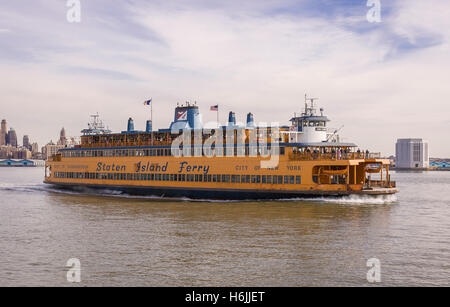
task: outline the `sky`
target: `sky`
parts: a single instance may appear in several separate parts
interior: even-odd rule
[[[80,22],[69,22],[67,0],[0,0],[0,117],[16,130],[20,144],[25,133],[41,146],[59,137],[59,132],[64,126],[68,136],[78,136],[89,120],[89,115],[98,113],[112,131],[125,131],[129,116],[134,119],[136,129],[145,129],[145,122],[150,116],[150,108],[143,105],[143,101],[152,97],[154,128],[167,128],[173,118],[173,110],[177,103],[197,101],[205,123],[216,119],[216,113],[208,110],[211,105],[219,105],[220,120],[224,125],[229,111],[234,111],[238,121],[245,121],[246,113],[253,112],[256,122],[279,122],[286,125],[293,114],[301,111],[305,94],[319,98],[318,102],[330,119],[332,128],[344,126],[340,131],[341,140],[358,144],[360,148],[389,155],[395,153],[396,138],[423,138],[428,141],[431,157],[450,157],[450,103],[450,2],[441,0],[381,0],[381,22],[369,22],[366,16],[370,8],[365,0],[250,0],[132,1],[81,0]]]

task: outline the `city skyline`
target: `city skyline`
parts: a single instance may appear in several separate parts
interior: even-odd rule
[[[14,147],[30,147],[33,142],[30,141],[30,135],[28,134],[20,134],[20,137],[19,135],[14,127],[10,126],[8,130],[8,122],[5,118],[1,119],[0,141],[0,145],[10,145]],[[12,141],[9,136],[10,132],[14,132],[14,140]],[[22,141],[22,143],[19,142],[20,138]]]
[[[2,139],[0,139],[0,145],[10,145],[14,147],[25,147],[30,149],[34,143],[38,144],[34,139],[30,138],[30,134],[19,134],[15,128],[10,126],[8,130],[8,121],[5,119],[1,119],[1,129],[0,131]],[[44,146],[50,143],[55,141],[52,140],[56,140],[56,143],[62,144],[66,144],[68,139],[75,138],[72,136],[66,137],[65,127],[62,127],[58,133],[58,137],[54,138],[49,138],[48,141],[41,143],[43,147]],[[14,142],[8,139],[8,135],[11,131],[14,132],[15,138]],[[6,136],[3,140],[3,134],[6,130]],[[22,143],[19,142],[19,139],[22,139]]]
[[[197,101],[205,122],[216,120],[216,114],[208,111],[211,105],[219,105],[221,122],[225,123],[229,111],[234,111],[238,121],[245,121],[246,113],[253,112],[256,122],[278,121],[285,125],[294,112],[300,112],[305,92],[319,99],[318,103],[330,118],[332,127],[345,126],[340,133],[344,140],[354,142],[362,148],[390,155],[395,153],[395,141],[399,138],[423,138],[429,142],[431,157],[450,157],[450,144],[444,141],[450,126],[450,106],[444,102],[450,94],[447,84],[450,79],[449,24],[448,17],[450,6],[442,1],[382,1],[381,23],[369,23],[365,17],[369,8],[364,1],[335,1],[286,1],[257,1],[239,2],[199,1],[186,4],[182,2],[138,1],[119,3],[82,1],[81,23],[69,23],[66,18],[67,8],[65,1],[12,2],[3,4],[0,16],[2,116],[15,125],[20,141],[25,133],[42,145],[57,139],[59,128],[65,127],[69,135],[77,137],[86,126],[90,115],[98,113],[113,132],[125,130],[127,117],[134,117],[136,128],[143,131],[150,112],[141,103],[152,96],[155,129],[167,127],[171,120],[170,112],[177,102]],[[15,20],[27,20],[19,24]]]

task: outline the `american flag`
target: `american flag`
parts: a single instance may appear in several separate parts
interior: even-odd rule
[[[211,106],[210,109],[210,111],[218,111],[218,105],[214,105],[216,106]]]

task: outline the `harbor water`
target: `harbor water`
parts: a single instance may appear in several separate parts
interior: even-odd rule
[[[89,190],[71,191],[60,191],[42,183],[44,168],[0,168],[0,286],[444,286],[450,286],[450,172],[393,172],[391,176],[401,191],[395,196],[371,198],[359,197],[302,200],[252,201],[191,201],[187,199],[170,200],[157,198],[122,195],[107,190],[95,193]],[[80,261],[81,283],[67,282],[67,261],[73,257]],[[377,258],[380,264],[380,282],[369,283],[367,279],[367,260]]]

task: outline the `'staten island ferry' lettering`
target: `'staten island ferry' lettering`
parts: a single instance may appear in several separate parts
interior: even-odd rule
[[[390,180],[388,159],[382,159],[376,154],[358,150],[356,144],[340,142],[337,131],[326,128],[329,120],[323,113],[323,108],[318,115],[313,99],[305,99],[305,112],[291,118],[289,126],[269,125],[255,125],[252,113],[248,113],[246,124],[236,124],[235,114],[230,111],[228,125],[209,128],[202,127],[198,106],[188,103],[176,107],[174,119],[169,128],[153,131],[151,121],[147,121],[146,131],[135,131],[133,119],[129,118],[127,130],[120,133],[110,133],[95,115],[88,128],[82,131],[81,144],[74,147],[61,149],[46,164],[45,183],[65,188],[84,186],[94,188],[119,190],[129,194],[133,194],[210,199],[275,199],[320,196],[339,196],[355,194],[383,195],[397,193],[395,182]]]

